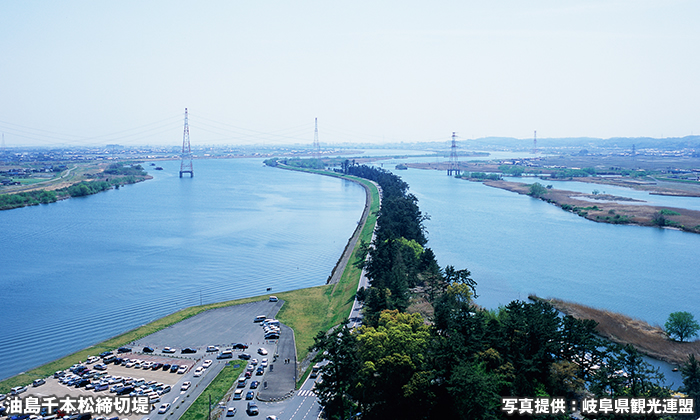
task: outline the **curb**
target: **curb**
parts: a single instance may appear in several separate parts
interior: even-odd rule
[[[272,398],[268,399],[262,399],[257,396],[256,399],[263,402],[277,402],[285,400],[291,397],[296,393],[296,389],[293,389],[286,394],[281,397]]]

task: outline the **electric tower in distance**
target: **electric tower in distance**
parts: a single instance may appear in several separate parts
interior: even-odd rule
[[[460,172],[458,158],[457,154],[456,137],[456,133],[453,131],[452,138],[450,157],[450,161],[447,173],[449,175],[459,176]]]
[[[315,159],[319,159],[320,155],[320,145],[318,137],[318,131],[317,118],[315,118],[315,124],[314,139],[312,149],[312,157]]]
[[[183,142],[181,156],[181,165],[179,173],[179,176],[181,179],[184,173],[189,173],[192,178],[194,176],[193,171],[192,157],[189,134],[188,119],[188,112],[186,107],[185,110],[184,129],[183,138]]]
[[[537,154],[538,150],[537,149],[537,144],[536,129],[534,132],[534,136],[533,147],[532,154]]]

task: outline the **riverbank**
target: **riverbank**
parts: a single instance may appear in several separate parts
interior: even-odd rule
[[[665,227],[678,229],[693,233],[700,233],[700,211],[662,206],[655,206],[638,204],[639,200],[635,200],[625,197],[614,196],[603,194],[586,194],[578,192],[549,188],[537,198],[593,221],[614,224],[630,224],[642,226]],[[530,184],[504,181],[483,181],[484,185],[530,196]],[[631,202],[638,202],[634,204],[625,204]]]
[[[669,340],[660,326],[653,326],[641,320],[632,318],[625,315],[553,298],[545,299],[530,295],[530,300],[541,300],[550,304],[559,311],[578,319],[591,319],[598,323],[596,330],[602,337],[619,344],[631,344],[639,351],[655,359],[677,365],[685,363],[689,354],[694,354],[696,358],[700,358],[700,340],[689,342],[680,342]]]
[[[335,268],[343,274],[337,284],[319,286],[285,292],[275,293],[279,298],[286,301],[284,308],[278,315],[278,319],[295,330],[295,335],[299,357],[303,358],[318,331],[329,328],[348,316],[352,307],[352,303],[359,279],[360,271],[352,264],[346,264],[345,269]],[[0,382],[0,393],[6,393],[12,387],[31,383],[35,379],[47,377],[57,370],[62,370],[80,361],[85,361],[88,355],[94,355],[126,345],[162,329],[210,309],[240,304],[267,299],[267,295],[186,308],[137,328],[28,371],[6,379]],[[373,199],[369,206],[370,210],[365,222],[359,229],[361,239],[373,232],[378,208],[378,192],[372,184],[368,183],[365,188],[373,189],[369,197]],[[358,246],[353,246],[353,252],[358,252]]]
[[[139,165],[133,165],[126,166],[122,163],[114,163],[110,164],[93,162],[85,165],[76,165],[61,172],[57,177],[30,183],[19,186],[0,187],[0,210],[7,210],[41,204],[49,204],[69,198],[91,195],[111,189],[117,189],[124,185],[133,184],[153,178]]]

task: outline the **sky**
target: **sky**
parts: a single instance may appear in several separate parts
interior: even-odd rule
[[[120,2],[7,0],[0,3],[0,126],[5,146],[182,145],[185,107],[187,108],[191,145],[226,144],[312,144],[316,119],[319,141],[326,144],[449,141],[455,131],[460,141],[491,136],[531,139],[536,129],[538,138],[585,137],[679,137],[700,133],[700,2],[693,0],[632,0],[376,1],[157,1],[125,0]]]

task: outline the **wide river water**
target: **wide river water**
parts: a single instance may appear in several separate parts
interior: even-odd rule
[[[80,199],[73,199],[50,205],[0,212],[0,287],[7,307],[0,314],[0,379],[31,368],[187,306],[264,294],[267,287],[280,291],[324,284],[362,213],[365,192],[356,184],[338,179],[262,167],[262,159],[195,160],[195,178],[178,179],[179,162],[162,162],[165,171],[149,171],[155,179]],[[492,309],[533,293],[543,297],[556,297],[623,313],[662,326],[671,311],[689,311],[696,315],[700,286],[696,280],[700,258],[700,236],[678,231],[594,223],[530,197],[446,176],[443,172],[412,169],[398,172],[419,200],[419,207],[432,218],[426,222],[429,242],[440,264],[470,269],[477,284],[478,304]],[[383,167],[389,169],[402,160],[387,160]],[[681,384],[677,374],[671,381]]]
[[[264,167],[261,159],[228,159],[194,161],[195,178],[178,178],[179,162],[159,162],[164,171],[145,166],[155,179],[86,197],[66,200],[57,203],[0,212],[0,290],[4,304],[0,316],[0,378],[4,378],[78,350],[188,306],[265,294],[268,287],[274,292],[321,285],[325,283],[361,216],[365,200],[364,189],[356,183],[333,178]]]

